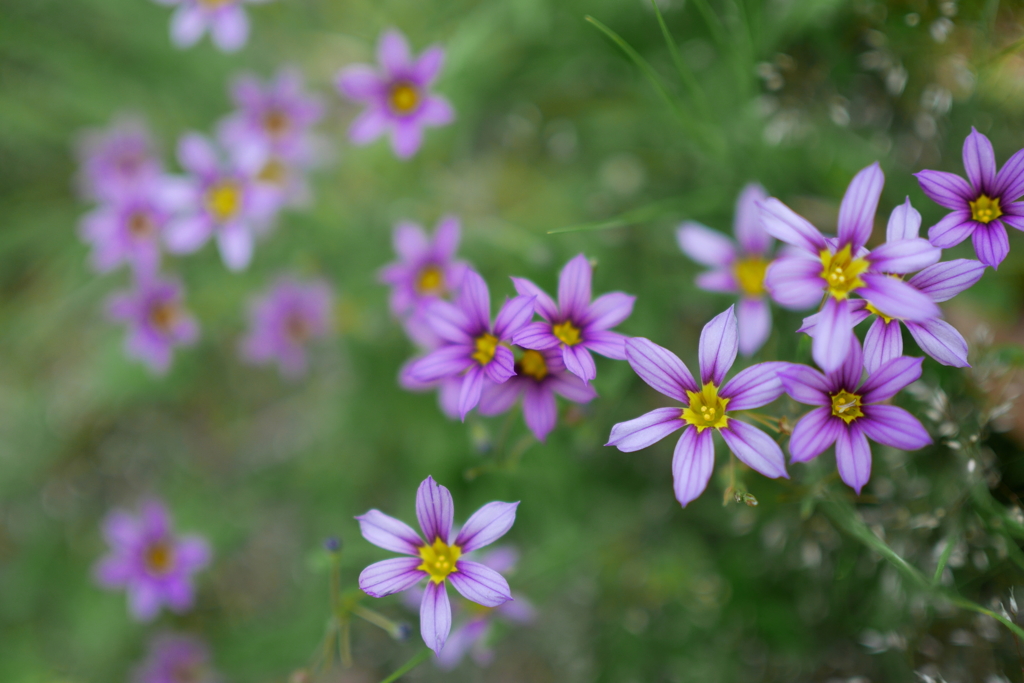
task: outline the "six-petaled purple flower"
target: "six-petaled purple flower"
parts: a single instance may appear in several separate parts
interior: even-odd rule
[[[92,246],[91,262],[95,270],[102,273],[108,272],[127,262],[138,274],[154,274],[159,268],[163,231],[171,217],[172,206],[163,200],[158,181],[147,190],[139,190],[135,193],[108,200],[83,217],[80,224],[80,236]]]
[[[139,118],[125,117],[114,122],[107,129],[85,132],[77,149],[81,168],[78,179],[79,189],[86,198],[100,201],[123,198],[147,191],[153,183],[160,178],[163,170],[148,129]]]
[[[164,279],[157,276],[144,276],[137,279],[134,290],[115,294],[108,300],[107,309],[109,317],[115,321],[127,323],[129,332],[125,342],[126,354],[146,364],[157,374],[165,374],[170,367],[174,347],[192,345],[199,337],[199,327],[193,316],[186,311],[183,305],[183,288],[177,281]]]
[[[214,44],[223,52],[235,52],[244,46],[248,38],[250,28],[248,16],[242,5],[246,3],[262,3],[268,0],[154,0],[160,4],[178,7],[171,18],[170,31],[172,41],[178,48],[187,48],[195,45],[208,30]]]
[[[192,636],[181,634],[166,633],[157,636],[150,642],[145,660],[134,670],[133,683],[216,683],[222,679],[212,667],[209,648],[204,642]]]

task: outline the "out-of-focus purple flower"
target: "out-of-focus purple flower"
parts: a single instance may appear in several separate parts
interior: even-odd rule
[[[425,347],[438,345],[438,339],[431,330],[424,316],[426,305],[435,300],[457,295],[469,266],[465,261],[454,260],[460,239],[460,223],[458,217],[446,216],[439,221],[432,238],[427,236],[422,227],[410,222],[399,222],[393,230],[393,245],[399,260],[384,266],[379,273],[379,281],[390,286],[390,307],[393,314],[401,320],[413,341]]]
[[[183,287],[178,281],[159,278],[156,274],[138,277],[134,290],[113,294],[107,302],[108,316],[115,321],[128,323],[128,334],[125,344],[125,350],[128,356],[139,360],[148,366],[157,374],[165,374],[170,367],[174,347],[191,345],[198,339],[199,327],[194,317],[186,311],[183,305]]]
[[[942,252],[922,238],[907,237],[891,240],[869,252],[864,246],[871,235],[876,210],[884,182],[884,175],[876,162],[859,172],[850,183],[840,206],[837,239],[828,239],[816,228],[777,199],[771,198],[761,204],[762,221],[767,233],[797,249],[796,253],[778,258],[768,269],[765,282],[774,299],[782,305],[797,309],[810,307],[825,297],[812,346],[812,357],[826,372],[838,369],[850,351],[851,330],[854,323],[851,295],[862,297],[891,316],[914,322],[924,322],[940,317],[940,309],[929,297],[900,279],[889,276],[914,272],[937,262]]]
[[[597,396],[596,391],[577,377],[567,371],[562,360],[562,352],[557,349],[540,351],[524,349],[515,364],[515,375],[505,382],[498,384],[487,381],[482,392],[478,409],[481,414],[491,416],[500,414],[508,410],[521,398],[524,421],[537,439],[542,442],[555,426],[558,414],[555,398],[556,394],[576,403],[585,404]]]
[[[761,430],[741,421],[729,413],[757,408],[772,402],[782,394],[782,386],[776,372],[786,364],[775,362],[760,363],[743,370],[726,383],[725,378],[738,353],[738,332],[734,306],[713,318],[703,329],[699,344],[700,386],[696,382],[685,364],[673,353],[644,338],[633,338],[626,341],[627,359],[634,371],[650,386],[662,394],[680,402],[682,407],[659,408],[633,420],[613,425],[608,444],[624,452],[632,452],[648,447],[680,429],[684,430],[676,445],[672,466],[676,498],[684,507],[702,493],[710,480],[714,463],[713,432],[717,431],[739,460],[769,478],[788,477],[782,451],[776,442]]]
[[[209,649],[204,642],[190,635],[174,634],[163,634],[156,637],[150,642],[145,660],[136,668],[132,679],[134,683],[216,683],[222,679],[212,667]]]
[[[176,6],[177,8],[172,16],[170,27],[171,41],[179,48],[188,48],[197,43],[208,29],[214,44],[223,52],[231,53],[241,49],[247,41],[250,28],[248,16],[243,8],[244,3],[262,3],[268,0],[154,0],[159,4]]]
[[[489,291],[482,277],[473,270],[465,274],[460,294],[455,304],[440,300],[431,301],[426,310],[426,319],[436,335],[443,341],[441,346],[409,364],[406,373],[411,381],[421,384],[431,383],[445,378],[460,376],[462,380],[458,406],[461,420],[479,402],[485,378],[495,383],[503,383],[515,374],[513,353],[501,342],[510,342],[515,334],[529,321],[533,314],[534,296],[518,296],[504,302],[492,326],[490,316],[491,307]]]
[[[142,120],[134,117],[125,117],[114,122],[106,129],[85,132],[78,146],[78,153],[80,168],[78,182],[80,190],[85,197],[95,200],[116,200],[139,194],[160,178],[163,170],[160,160],[155,152],[150,132]]]
[[[157,501],[149,501],[143,505],[138,517],[121,510],[112,511],[103,522],[102,530],[111,552],[99,561],[95,568],[95,578],[101,586],[111,589],[123,589],[127,591],[129,611],[138,621],[152,621],[164,606],[177,613],[183,613],[192,607],[194,596],[192,575],[205,567],[210,561],[211,552],[206,540],[197,535],[174,535],[170,514],[163,504]]]
[[[771,333],[772,317],[764,283],[766,271],[772,260],[774,241],[765,231],[761,223],[758,203],[768,199],[764,190],[757,182],[746,185],[737,200],[733,227],[736,243],[714,230],[696,222],[686,222],[677,229],[677,240],[682,251],[695,261],[713,268],[697,276],[696,285],[706,291],[738,294],[740,298],[738,311],[739,339],[739,352],[748,356],[759,350]]]
[[[278,70],[275,77],[264,85],[258,78],[250,74],[244,74],[234,79],[231,88],[231,95],[237,110],[220,123],[219,137],[228,146],[254,144],[269,147],[275,155],[290,159],[297,154],[302,154],[302,148],[310,144],[309,136],[312,128],[323,117],[324,109],[321,100],[305,91],[302,73],[294,67]]]
[[[1009,242],[1005,224],[1024,231],[1024,202],[1017,201],[1024,193],[1024,149],[1015,153],[998,172],[993,147],[988,138],[973,128],[965,140],[963,150],[963,162],[969,182],[954,174],[926,169],[915,174],[924,193],[936,203],[953,211],[929,229],[929,239],[934,245],[943,249],[953,247],[970,237],[979,261],[996,269],[1009,252]]]
[[[173,206],[164,200],[159,179],[146,190],[141,190],[107,200],[82,218],[79,228],[81,238],[92,246],[91,262],[95,270],[102,273],[108,272],[125,263],[129,264],[137,274],[154,274],[159,270],[162,234],[172,215]]]
[[[454,506],[450,491],[429,477],[420,485],[416,499],[416,513],[425,541],[408,525],[375,509],[357,517],[363,537],[380,548],[412,556],[386,560],[370,565],[359,576],[359,587],[371,597],[382,597],[412,588],[425,578],[427,582],[420,607],[421,634],[426,645],[437,653],[441,652],[451,628],[452,614],[446,588],[449,582],[466,599],[486,607],[497,607],[512,599],[507,582],[498,572],[480,563],[465,559],[464,555],[489,545],[506,534],[514,522],[518,503],[491,502],[474,512],[452,541]]]
[[[395,29],[388,29],[381,36],[376,51],[380,69],[364,64],[351,65],[342,69],[337,78],[336,85],[343,96],[367,106],[353,122],[349,130],[349,138],[355,145],[365,145],[390,132],[392,148],[399,158],[405,159],[414,155],[421,146],[424,128],[448,125],[455,120],[455,113],[448,100],[429,91],[440,72],[444,59],[444,50],[438,46],[429,47],[417,59],[412,57],[409,46],[403,34]]]
[[[280,195],[274,188],[258,180],[258,174],[265,164],[265,150],[251,146],[234,149],[226,163],[209,139],[197,133],[187,133],[180,139],[178,149],[179,162],[190,175],[185,179],[180,179],[165,195],[171,198],[181,213],[166,226],[165,240],[168,250],[174,253],[189,253],[197,251],[215,234],[223,261],[229,269],[236,271],[246,268],[252,259],[255,235],[266,230],[280,207]]]
[[[859,342],[853,338],[849,355],[837,370],[823,374],[807,365],[790,364],[779,370],[779,377],[786,392],[796,401],[816,407],[802,417],[794,427],[789,446],[792,462],[807,462],[835,443],[837,467],[842,480],[859,494],[870,477],[872,459],[868,439],[900,450],[915,450],[931,444],[932,440],[920,422],[904,409],[883,403],[920,377],[923,358],[899,357],[883,363],[862,382],[863,356]]]
[[[520,295],[536,297],[534,306],[543,321],[529,323],[513,337],[514,344],[534,350],[560,349],[565,367],[587,383],[596,377],[596,367],[590,351],[618,360],[625,360],[625,336],[609,330],[625,320],[632,313],[635,297],[621,292],[607,293],[592,301],[592,267],[583,254],[578,254],[564,267],[559,278],[558,303],[527,279],[511,278]]]
[[[277,363],[283,376],[295,378],[305,373],[307,366],[306,347],[311,340],[326,336],[331,328],[332,316],[333,293],[329,284],[323,281],[303,282],[288,276],[279,278],[275,284],[251,303],[249,316],[250,320],[249,332],[240,345],[242,354],[247,361],[256,364]]]

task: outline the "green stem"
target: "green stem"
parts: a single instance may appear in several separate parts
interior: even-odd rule
[[[358,604],[352,607],[351,612],[357,616],[377,626],[388,633],[391,637],[396,639],[400,637],[401,633],[401,628],[398,624],[377,612]]]
[[[941,585],[940,584],[941,577],[943,572],[955,546],[954,537],[950,536],[947,540],[947,544],[940,556],[933,578],[932,583],[935,586]]]
[[[429,648],[425,648],[412,658],[401,667],[389,676],[379,683],[392,683],[413,669],[428,658],[433,653]]]
[[[686,65],[682,59],[675,41],[671,35],[658,6],[657,0],[650,0],[658,21],[665,41],[676,69],[682,81],[690,92],[691,96],[701,110],[704,116],[708,116],[710,112],[706,96],[693,73]]]

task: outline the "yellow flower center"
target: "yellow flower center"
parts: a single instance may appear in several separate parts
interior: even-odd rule
[[[498,339],[489,333],[485,333],[475,339],[475,352],[470,356],[481,365],[487,365],[493,358],[499,343]]]
[[[982,194],[976,200],[969,202],[972,214],[972,218],[976,221],[987,224],[992,221],[997,219],[1003,215],[998,197],[991,198],[986,195]]]
[[[275,137],[284,134],[290,128],[290,120],[286,113],[276,109],[272,109],[265,114],[263,121],[263,125],[268,134]]]
[[[855,418],[863,417],[863,413],[861,409],[861,396],[848,392],[844,389],[833,395],[832,396],[832,415],[840,418],[849,425]]]
[[[543,354],[535,350],[526,350],[523,354],[517,365],[517,371],[538,381],[544,379],[549,373],[547,365]]]
[[[562,342],[570,346],[573,346],[581,342],[580,331],[569,320],[552,326],[552,333]]]
[[[438,537],[432,545],[420,547],[418,552],[423,562],[416,569],[426,572],[431,580],[437,584],[442,583],[449,574],[458,571],[456,564],[462,553],[461,548],[455,545],[448,545]]]
[[[682,411],[681,418],[686,422],[697,427],[698,433],[709,427],[719,429],[728,427],[728,417],[725,412],[730,399],[719,396],[717,387],[711,382],[707,382],[699,392],[686,391],[689,399],[689,406]]]
[[[241,208],[242,200],[242,188],[236,181],[226,180],[217,183],[207,190],[205,200],[205,207],[218,222],[224,222],[235,216]]]
[[[885,323],[889,323],[896,318],[889,316],[882,312],[872,304],[870,302],[866,304],[866,310],[878,316],[883,319]]]
[[[428,265],[419,271],[416,281],[416,290],[422,295],[443,295],[445,290],[444,275],[442,269],[435,265]]]
[[[147,213],[141,211],[133,213],[128,219],[127,224],[128,231],[134,238],[144,238],[152,236],[155,230],[154,223]]]
[[[174,553],[172,546],[165,541],[158,541],[147,548],[145,552],[144,561],[146,569],[153,574],[160,575],[165,574],[173,567]]]
[[[846,300],[852,292],[866,284],[859,276],[867,271],[870,265],[867,260],[853,257],[851,245],[848,244],[834,254],[825,249],[820,252],[820,257],[823,267],[821,276],[827,283],[829,294],[837,300]]]
[[[763,295],[764,291],[764,278],[769,263],[760,257],[750,257],[743,259],[737,260],[734,266],[734,275],[742,292],[751,297]]]
[[[159,302],[152,305],[149,312],[149,320],[153,327],[159,331],[165,333],[170,332],[180,315],[179,307],[175,304],[170,302]]]
[[[389,95],[389,102],[394,111],[400,114],[406,114],[411,112],[418,106],[420,99],[420,95],[418,89],[414,86],[406,82],[401,82],[392,86]]]
[[[257,180],[267,183],[277,185],[283,185],[287,177],[287,168],[284,163],[275,158],[270,158],[262,168],[257,175]]]

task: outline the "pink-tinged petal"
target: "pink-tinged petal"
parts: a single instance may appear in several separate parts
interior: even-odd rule
[[[972,127],[972,131],[965,140],[963,148],[963,161],[968,179],[979,193],[990,193],[994,188],[995,184],[997,167],[993,148],[989,139]]]
[[[824,237],[819,230],[776,198],[772,197],[760,204],[762,224],[768,234],[781,241],[799,248],[816,256],[823,250],[828,248]]]
[[[466,599],[486,607],[496,607],[512,599],[507,581],[496,571],[480,563],[461,559],[456,563],[457,571],[450,574],[447,578],[455,589]]]
[[[361,590],[371,597],[379,598],[409,589],[421,580],[427,577],[427,573],[416,568],[423,563],[420,557],[402,557],[389,559],[372,564],[364,569],[359,576],[358,583]]]
[[[818,406],[826,406],[831,404],[830,393],[831,387],[825,375],[809,366],[800,364],[786,364],[786,366],[778,369],[777,374],[785,392],[792,398],[800,403]]]
[[[454,506],[451,494],[447,488],[437,483],[432,477],[428,476],[421,484],[417,491],[416,502],[416,514],[424,536],[428,544],[432,544],[439,538],[445,543],[449,543],[453,522]]]
[[[164,603],[175,613],[182,614],[190,610],[194,603],[194,590],[191,581],[183,577],[174,577],[165,581],[161,588],[162,596]]]
[[[918,238],[922,221],[920,213],[912,206],[908,195],[903,205],[896,206],[891,213],[887,226],[886,242],[893,242],[898,240],[913,239]]]
[[[465,275],[459,297],[459,305],[467,315],[470,325],[483,331],[490,329],[490,299],[489,290],[485,281],[476,271],[469,271]]]
[[[559,317],[558,309],[552,298],[531,281],[522,278],[512,277],[511,279],[518,294],[522,295],[535,297],[534,307],[536,311],[541,317],[550,322],[555,322]]]
[[[605,330],[587,331],[584,341],[586,348],[603,356],[617,360],[627,360],[625,344],[629,337],[615,332]]]
[[[418,383],[433,382],[457,375],[473,365],[470,355],[473,347],[458,345],[456,346],[446,346],[431,352],[422,358],[414,360],[407,366],[406,373],[410,379]]]
[[[422,129],[418,122],[408,121],[402,121],[394,125],[391,134],[391,142],[393,151],[398,158],[404,160],[410,158],[418,151],[422,144],[423,136]]]
[[[254,247],[254,242],[252,234],[247,227],[239,223],[235,223],[224,227],[217,233],[217,243],[223,261],[229,270],[237,272],[245,269],[251,261]]]
[[[480,563],[500,573],[506,573],[513,572],[515,569],[520,557],[518,550],[512,546],[500,546],[490,550],[486,553],[478,558]]]
[[[516,335],[513,336],[513,343],[526,349],[541,350],[551,349],[556,347],[562,342],[553,334],[551,324],[547,322],[532,322],[523,326]]]
[[[530,322],[534,314],[534,305],[535,297],[520,295],[506,301],[497,314],[494,325],[494,334],[499,340],[509,341]]]
[[[212,558],[212,550],[208,542],[203,538],[197,535],[188,535],[180,537],[177,541],[174,554],[179,568],[189,573],[203,569],[209,564]]]
[[[858,293],[865,299],[871,302],[874,307],[891,317],[914,321],[921,321],[941,316],[941,311],[933,300],[906,282],[879,273],[866,273],[861,276],[866,285]]]
[[[636,419],[616,424],[612,428],[607,446],[614,446],[623,452],[634,452],[647,447],[657,442],[686,425],[681,418],[681,408],[660,408],[647,413]]]
[[[996,220],[986,225],[978,225],[972,234],[972,243],[979,260],[984,264],[997,269],[1009,252],[1009,244],[1007,232],[1001,221]]]
[[[558,289],[558,305],[562,317],[569,320],[579,320],[583,318],[591,301],[591,285],[592,271],[591,266],[585,255],[579,254],[568,262],[560,273]]]
[[[727,408],[730,412],[736,410],[747,410],[761,407],[779,398],[785,392],[778,372],[788,368],[791,364],[780,362],[765,362],[747,368],[740,372],[720,388],[719,395],[730,400]]]
[[[660,393],[688,405],[687,391],[698,392],[700,389],[686,365],[672,352],[644,338],[632,338],[626,341],[626,357],[630,365],[643,381]]]
[[[757,183],[749,183],[743,188],[736,202],[734,218],[734,233],[742,251],[747,254],[766,255],[771,248],[772,240],[762,225],[759,204],[767,200],[768,196],[763,187]]]
[[[448,125],[455,121],[456,115],[454,108],[447,99],[437,95],[431,95],[426,97],[416,117],[419,125],[430,127],[440,127]]]
[[[855,422],[871,440],[893,448],[908,451],[916,450],[934,443],[919,420],[902,408],[889,405],[872,405],[863,407],[864,416]]]
[[[371,143],[383,135],[389,129],[389,121],[385,115],[376,109],[371,107],[360,114],[353,120],[348,131],[349,140],[355,145],[360,146]]]
[[[577,377],[567,372],[563,372],[553,376],[548,380],[548,384],[555,393],[572,402],[583,404],[588,403],[598,395],[591,385],[585,383]]]
[[[487,416],[493,416],[504,413],[511,408],[524,390],[525,382],[512,380],[499,383],[491,381],[485,382],[477,408],[478,413]]]
[[[681,250],[693,260],[704,265],[715,267],[729,266],[736,258],[736,250],[732,240],[721,233],[696,222],[685,222],[677,230],[677,240]]]
[[[872,324],[865,336],[864,343],[864,366],[868,373],[873,373],[883,364],[895,358],[902,356],[903,348],[902,332],[899,321],[895,320],[888,322],[879,317]]]
[[[368,541],[374,545],[390,551],[416,556],[419,548],[425,544],[417,533],[405,523],[374,509],[372,509],[363,515],[355,517],[359,522],[361,534]]]
[[[363,64],[355,64],[344,68],[338,74],[335,81],[336,86],[342,95],[356,101],[364,101],[376,99],[386,86],[377,72],[373,67]]]
[[[444,415],[450,419],[454,420],[459,418],[458,409],[458,401],[461,394],[462,377],[452,377],[441,381],[438,393],[438,403]]]
[[[484,369],[479,367],[472,367],[466,374],[463,379],[459,397],[458,409],[460,420],[464,422],[467,414],[478,404],[481,394],[486,375]]]
[[[146,622],[152,621],[159,614],[162,603],[162,599],[155,586],[148,582],[139,582],[130,586],[128,590],[128,603],[129,611],[137,621]]]
[[[764,298],[753,298],[743,297],[740,302],[737,313],[739,341],[739,352],[745,356],[750,356],[761,348],[770,335],[772,320],[770,307]]]
[[[208,139],[199,133],[189,132],[181,136],[178,143],[177,154],[179,161],[184,168],[191,173],[202,176],[216,174],[219,170],[219,161],[217,152]]]
[[[445,52],[440,46],[431,46],[424,50],[416,60],[412,70],[412,75],[422,88],[430,85],[435,81],[443,66],[445,56]]]
[[[114,510],[103,520],[101,528],[104,538],[108,544],[115,548],[134,545],[140,536],[141,530],[138,520],[131,514],[122,510]]]
[[[449,671],[455,668],[461,663],[465,656],[487,632],[490,625],[488,619],[478,618],[461,625],[453,630],[448,638],[442,651],[437,655],[435,663],[437,667],[443,671]]]
[[[707,429],[699,433],[696,427],[687,426],[676,444],[672,464],[674,490],[676,498],[683,507],[700,496],[706,488],[714,468],[714,447],[712,439],[713,429]]]
[[[826,373],[826,377],[830,384],[831,389],[830,393],[834,393],[839,390],[844,388],[851,391],[860,384],[861,378],[864,372],[862,347],[856,336],[851,331],[850,336],[850,351],[840,367],[831,373]]]
[[[170,34],[172,42],[177,48],[187,48],[192,46],[201,38],[207,27],[207,18],[205,13],[199,6],[188,4],[182,4],[172,15],[170,26]]]
[[[728,371],[735,361],[738,351],[738,332],[734,306],[730,306],[727,310],[713,318],[702,330],[699,343],[699,359],[701,383],[713,382],[717,386],[721,386]]]
[[[438,258],[445,259],[453,259],[461,239],[461,220],[456,216],[449,215],[442,218],[437,225],[433,237],[433,251]]]
[[[967,210],[969,207],[968,203],[975,198],[975,194],[967,181],[959,176],[949,173],[930,170],[924,170],[914,174],[923,192],[933,201],[943,207],[954,210]]]
[[[395,225],[392,235],[392,243],[395,251],[404,262],[415,262],[427,257],[430,251],[430,241],[421,226],[407,221],[402,221]]]
[[[392,28],[384,31],[380,37],[377,48],[377,59],[391,77],[399,77],[405,74],[412,62],[409,45],[404,35],[399,31]]]
[[[584,316],[579,323],[591,330],[607,330],[615,327],[629,317],[632,313],[636,297],[620,292],[611,292],[603,295],[594,300],[589,306]]]
[[[695,284],[700,288],[706,291],[733,294],[739,292],[739,287],[732,269],[719,269],[703,272],[697,275],[695,279]]]
[[[998,173],[995,182],[994,194],[1002,198],[1004,203],[1017,200],[1024,194],[1024,150],[1020,150],[1009,158]]]
[[[420,608],[421,636],[427,646],[437,654],[441,652],[450,631],[452,618],[450,602],[447,595],[445,582],[438,583],[428,581]]]
[[[514,524],[519,502],[512,503],[496,502],[486,504],[478,510],[468,519],[455,540],[454,545],[459,546],[463,553],[468,553],[491,544],[505,535]]]
[[[567,370],[577,376],[585,382],[589,382],[596,377],[596,366],[592,356],[588,350],[581,345],[573,346],[564,345],[562,349],[562,358]]]
[[[906,323],[909,332],[923,351],[941,364],[954,367],[970,367],[967,356],[968,352],[968,344],[961,334],[951,325],[942,319],[934,319],[920,323]]]
[[[969,288],[979,281],[986,269],[986,265],[976,260],[966,259],[957,259],[949,261],[938,263],[923,270],[909,279],[908,283],[937,302],[944,302]]]
[[[911,238],[891,241],[885,243],[872,250],[868,257],[873,266],[873,270],[888,273],[904,274],[921,270],[938,262],[942,251],[923,238]]]
[[[537,609],[525,598],[520,595],[514,595],[512,601],[505,603],[497,609],[497,613],[506,620],[519,624],[528,624],[534,622],[537,617]]]
[[[942,249],[948,249],[961,243],[971,235],[979,224],[972,220],[970,210],[957,210],[950,213],[929,229],[928,238],[933,245]]]
[[[436,335],[442,339],[455,344],[472,344],[473,340],[472,334],[478,332],[479,326],[469,319],[463,310],[446,301],[436,300],[431,302],[423,309],[425,321]]]
[[[851,331],[853,326],[849,300],[840,301],[829,296],[818,319],[812,344],[812,355],[817,365],[827,373],[839,368],[850,352]]]
[[[816,457],[834,443],[843,429],[843,420],[832,416],[830,407],[820,407],[812,410],[803,416],[795,425],[790,439],[789,448],[792,462],[806,462]]]
[[[727,427],[719,430],[727,445],[739,460],[756,471],[769,478],[788,478],[785,466],[785,460],[780,446],[764,432],[757,428],[735,419],[730,419]]]
[[[558,412],[553,390],[548,386],[529,382],[523,394],[523,416],[526,424],[538,441],[544,442],[548,434],[554,429],[557,419]]]
[[[514,366],[515,364],[514,356],[510,350],[503,346],[498,346],[495,351],[495,354],[491,361],[484,367],[484,371],[487,378],[496,383],[503,383],[516,375]]]
[[[847,188],[840,206],[838,221],[838,236],[840,245],[852,244],[855,251],[866,244],[872,232],[875,215],[884,184],[884,175],[878,163],[876,162],[857,173]]]
[[[858,391],[864,404],[870,404],[882,402],[891,398],[908,385],[921,377],[923,358],[902,356],[885,362],[874,372],[870,374]]]
[[[172,522],[170,514],[165,505],[158,500],[150,499],[143,504],[140,511],[141,523],[144,534],[152,536],[169,536],[172,532]]]
[[[841,427],[836,442],[836,455],[837,467],[842,481],[855,490],[858,496],[870,477],[872,460],[870,446],[864,433],[859,427],[859,423]]]
[[[107,556],[98,562],[93,569],[93,576],[98,585],[104,588],[112,589],[121,588],[128,584],[135,577],[135,567],[132,561],[126,557],[116,556]]]
[[[817,305],[821,300],[826,282],[821,277],[823,267],[820,260],[800,257],[783,257],[772,262],[766,271],[765,286],[774,300],[782,306],[792,310],[802,310]]]
[[[214,44],[224,52],[229,53],[236,52],[246,43],[249,32],[249,18],[239,4],[222,10],[215,15],[211,23],[211,31]]]

